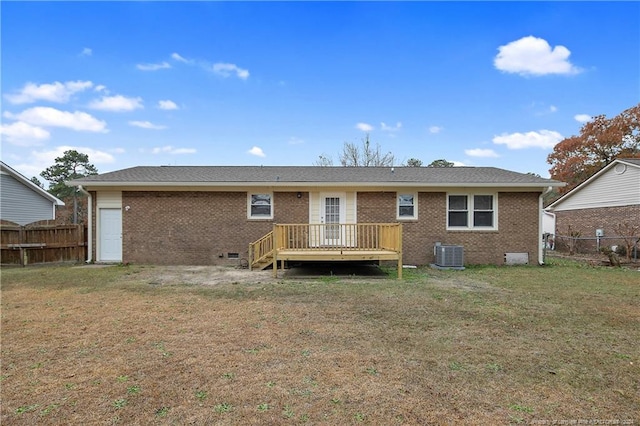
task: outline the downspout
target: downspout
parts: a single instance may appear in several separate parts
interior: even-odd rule
[[[539,225],[538,246],[539,244],[538,251],[538,263],[540,266],[544,265],[544,241],[542,237],[543,223],[543,199],[545,195],[552,191],[553,188],[550,186],[540,194],[539,199]]]
[[[78,190],[82,193],[88,196],[88,216],[87,239],[88,243],[87,252],[87,258],[86,263],[91,263],[93,260],[92,256],[93,250],[93,238],[92,234],[93,226],[93,217],[92,198],[91,194],[82,187],[82,185],[78,185]]]

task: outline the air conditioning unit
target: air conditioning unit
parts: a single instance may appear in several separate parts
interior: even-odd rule
[[[464,266],[464,255],[463,246],[455,245],[448,245],[436,244],[434,248],[435,256],[435,265],[442,267],[454,267],[458,268]]]

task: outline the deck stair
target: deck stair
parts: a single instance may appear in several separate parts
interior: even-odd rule
[[[250,270],[264,270],[273,264],[274,260],[274,233],[272,231],[249,245],[249,266]]]
[[[263,270],[273,265],[273,256],[271,255],[267,255],[269,256],[265,256],[262,260],[253,262],[250,268],[253,270]]]

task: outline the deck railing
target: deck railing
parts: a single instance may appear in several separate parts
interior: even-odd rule
[[[267,234],[256,241],[250,244],[249,249],[249,268],[251,269],[254,265],[258,264],[271,256],[272,256],[274,244],[273,231],[272,231]]]
[[[397,223],[360,223],[358,224],[275,224],[273,232],[276,250],[303,250],[307,251],[320,250],[380,250],[401,251],[401,226]]]

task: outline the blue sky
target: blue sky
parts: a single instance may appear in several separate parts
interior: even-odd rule
[[[87,153],[100,173],[140,165],[313,165],[321,154],[333,158],[335,165],[345,142],[360,143],[367,133],[383,152],[392,151],[399,164],[413,157],[426,163],[443,158],[461,165],[492,166],[548,176],[547,156],[559,140],[579,133],[581,125],[592,116],[602,114],[612,117],[640,102],[640,2],[1,2],[2,160],[29,177],[38,175],[68,148]]]

